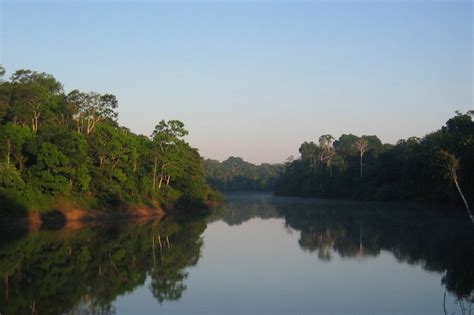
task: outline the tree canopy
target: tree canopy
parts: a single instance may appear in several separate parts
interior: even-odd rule
[[[334,141],[332,136],[328,135],[321,136],[318,142],[304,142],[300,147],[300,158],[286,163],[284,173],[279,177],[275,189],[277,193],[287,195],[388,200],[420,200],[451,203],[468,205],[468,200],[474,201],[474,125],[472,111],[467,113],[456,113],[455,117],[450,118],[442,128],[421,138],[412,137],[398,141],[395,145],[383,144],[377,136],[371,135],[358,136],[351,134],[344,134]],[[440,156],[444,162],[440,164]]]
[[[131,204],[157,206],[200,206],[217,195],[204,181],[203,161],[197,150],[189,145],[184,138],[188,133],[183,123],[177,120],[160,121],[150,136],[138,135],[118,124],[118,100],[114,95],[74,90],[66,94],[61,83],[50,74],[22,69],[13,73],[9,80],[0,80],[0,170],[0,199],[13,200],[27,208],[40,210],[54,208],[54,203],[59,199],[88,206],[127,205]],[[0,210],[11,212],[11,203],[2,202]],[[0,66],[0,77],[5,74],[4,68]]]
[[[246,192],[253,191],[273,191],[276,180],[283,170],[283,164],[269,164],[265,163],[260,165],[256,165],[245,161],[239,157],[229,157],[226,161],[220,162],[216,160],[206,159],[205,162],[205,177],[208,183],[215,188],[221,191],[248,191]]]

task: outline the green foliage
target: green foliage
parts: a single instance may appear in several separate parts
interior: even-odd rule
[[[10,122],[0,126],[0,145],[1,157],[9,164],[13,164],[22,172],[26,161],[24,153],[24,148],[25,144],[33,138],[33,133],[29,127],[23,127]]]
[[[72,171],[68,166],[70,160],[62,153],[61,153],[55,145],[50,143],[43,143],[40,148],[38,153],[36,162],[29,170],[29,179],[33,186],[38,188],[41,192],[52,195],[60,193],[66,193],[69,189],[69,177]]]
[[[0,164],[0,189],[11,194],[15,194],[19,195],[23,192],[25,188],[25,184],[18,170],[11,164],[6,163],[5,161]]]
[[[201,206],[205,204],[209,189],[204,180],[201,156],[184,139],[188,132],[180,120],[159,121],[150,138],[135,134],[117,124],[117,115],[118,100],[111,94],[86,93],[75,90],[66,95],[61,84],[51,75],[28,70],[17,70],[8,81],[0,80],[0,163],[1,167],[0,194],[11,196],[12,192],[19,192],[13,197],[33,208],[38,209],[50,208],[56,198],[67,198],[80,202],[87,199],[96,200],[103,205],[139,204],[156,205],[160,203],[169,207],[182,206]],[[0,67],[0,78],[5,70]],[[6,209],[0,204],[0,211]]]
[[[460,204],[461,199],[452,184],[454,175],[461,183],[468,200],[474,200],[474,128],[473,115],[457,113],[455,117],[449,119],[441,129],[425,136],[421,139],[413,137],[400,141],[395,145],[384,144],[375,136],[364,136],[360,137],[350,134],[342,134],[332,145],[330,141],[303,143],[300,148],[301,158],[294,161],[286,163],[285,170],[275,186],[278,194],[346,198],[390,200],[423,200],[449,202]],[[330,138],[323,135],[323,140]]]
[[[285,167],[281,164],[269,164],[265,163],[260,165],[255,165],[245,161],[239,157],[229,157],[228,159],[222,162],[215,160],[207,159],[204,161],[205,177],[208,183],[216,189],[220,191],[272,191],[275,183],[278,177],[282,172]]]

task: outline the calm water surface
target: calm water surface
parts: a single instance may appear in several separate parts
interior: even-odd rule
[[[273,197],[269,195],[229,195],[225,205],[209,214],[183,218],[172,218],[87,227],[58,227],[31,232],[20,229],[2,229],[0,247],[0,314],[271,314],[467,314],[474,313],[474,229],[463,215],[449,215],[410,206]]]

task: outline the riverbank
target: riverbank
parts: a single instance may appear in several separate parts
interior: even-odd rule
[[[30,207],[24,205],[11,199],[0,205],[0,227],[10,225],[19,225],[25,227],[29,230],[37,230],[50,227],[55,228],[61,228],[69,225],[73,226],[97,222],[101,223],[122,220],[127,220],[145,218],[160,218],[168,214],[174,214],[187,211],[195,212],[198,210],[214,208],[222,204],[223,200],[220,194],[203,201],[189,203],[177,201],[161,203],[157,201],[145,203],[121,203],[117,205],[107,204],[100,203],[96,198],[78,198],[74,199],[60,198],[52,198],[42,202],[42,206]]]
[[[46,227],[52,227],[56,228],[68,225],[75,225],[83,223],[111,221],[127,219],[147,218],[154,217],[161,218],[167,213],[160,207],[136,206],[122,206],[113,209],[103,210],[89,210],[78,208],[66,208],[47,211],[31,211],[23,216],[10,217],[6,216],[0,218],[0,226],[11,225],[19,225],[27,227],[31,231],[38,230]]]

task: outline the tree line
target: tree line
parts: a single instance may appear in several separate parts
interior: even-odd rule
[[[216,160],[208,159],[204,160],[205,166],[205,178],[209,184],[220,191],[233,192],[256,192],[273,191],[276,181],[284,169],[284,164],[272,164],[264,163],[260,165],[256,165],[248,162],[239,157],[230,156],[227,160],[220,162]]]
[[[285,170],[276,183],[275,190],[277,194],[358,199],[397,200],[417,200],[463,204],[474,221],[468,202],[474,199],[474,124],[472,119],[474,111],[464,113],[457,112],[455,116],[449,119],[443,127],[421,138],[413,137],[398,141],[395,145],[383,144],[377,136],[371,135],[358,136],[351,134],[343,134],[337,139],[328,134],[320,137],[317,142],[304,142],[299,149],[300,157],[294,160],[290,159],[285,165]]]
[[[28,70],[17,70],[8,80],[4,79],[5,69],[0,66],[0,206],[3,212],[15,209],[44,209],[52,206],[58,200],[72,201],[90,207],[100,207],[106,205],[139,204],[173,206],[180,204],[197,206],[218,196],[205,182],[202,159],[197,150],[189,145],[184,139],[188,132],[180,120],[161,120],[149,136],[135,134],[125,127],[118,124],[118,100],[114,95],[74,90],[66,94],[62,84],[50,74]]]

